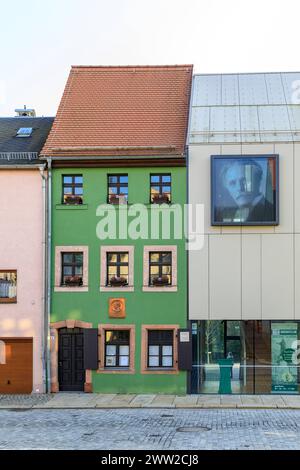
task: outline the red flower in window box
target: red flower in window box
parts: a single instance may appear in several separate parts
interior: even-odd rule
[[[65,285],[68,286],[81,286],[82,284],[82,277],[80,276],[69,276],[65,277]]]
[[[109,198],[109,203],[112,204],[118,205],[127,204],[127,199],[126,195],[125,195],[119,194],[121,195],[110,195]]]
[[[164,194],[157,194],[153,195],[152,200],[153,203],[160,204],[166,203],[169,204],[170,202],[169,196],[168,195],[163,193]]]
[[[82,196],[74,195],[66,195],[64,199],[65,204],[74,205],[82,204]]]
[[[109,282],[111,286],[115,287],[116,286],[125,286],[127,283],[127,279],[124,277],[119,277],[115,276],[111,278]]]
[[[157,277],[153,278],[152,282],[154,286],[160,286],[169,285],[169,280],[168,276],[164,275],[160,277]]]

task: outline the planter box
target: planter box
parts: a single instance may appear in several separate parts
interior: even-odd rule
[[[64,203],[68,205],[78,205],[83,203],[82,198],[81,196],[69,195],[71,196],[66,196],[64,200]]]
[[[164,276],[160,277],[154,278],[152,282],[154,286],[166,286],[170,285],[169,282],[168,278],[167,276]]]
[[[127,200],[126,196],[122,195],[118,196],[116,196],[113,195],[109,197],[109,203],[111,204],[118,205],[122,205],[127,204]]]
[[[170,201],[168,196],[164,195],[157,195],[153,197],[152,202],[152,203],[157,204],[170,204]]]
[[[66,278],[65,279],[65,285],[68,286],[75,286],[79,287],[82,286],[82,277],[78,276],[71,276]]]

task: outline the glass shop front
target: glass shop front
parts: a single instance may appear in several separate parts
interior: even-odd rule
[[[199,394],[298,394],[300,387],[300,346],[300,322],[294,321],[213,321],[191,321],[193,360],[192,371],[190,375],[190,393]]]

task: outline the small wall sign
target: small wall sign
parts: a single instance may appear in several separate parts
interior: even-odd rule
[[[126,316],[126,303],[125,298],[110,298],[109,301],[109,317],[112,318],[125,318]]]
[[[181,331],[180,334],[180,342],[189,342],[190,340],[190,335],[189,331]]]

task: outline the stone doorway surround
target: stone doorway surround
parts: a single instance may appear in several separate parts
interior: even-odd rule
[[[59,392],[58,369],[58,335],[59,329],[64,328],[70,328],[68,329],[78,328],[85,329],[92,328],[92,323],[85,322],[78,320],[68,320],[56,322],[50,324],[50,350],[51,372],[51,393],[55,393]],[[92,393],[92,372],[90,369],[86,369],[85,374],[84,393]]]

